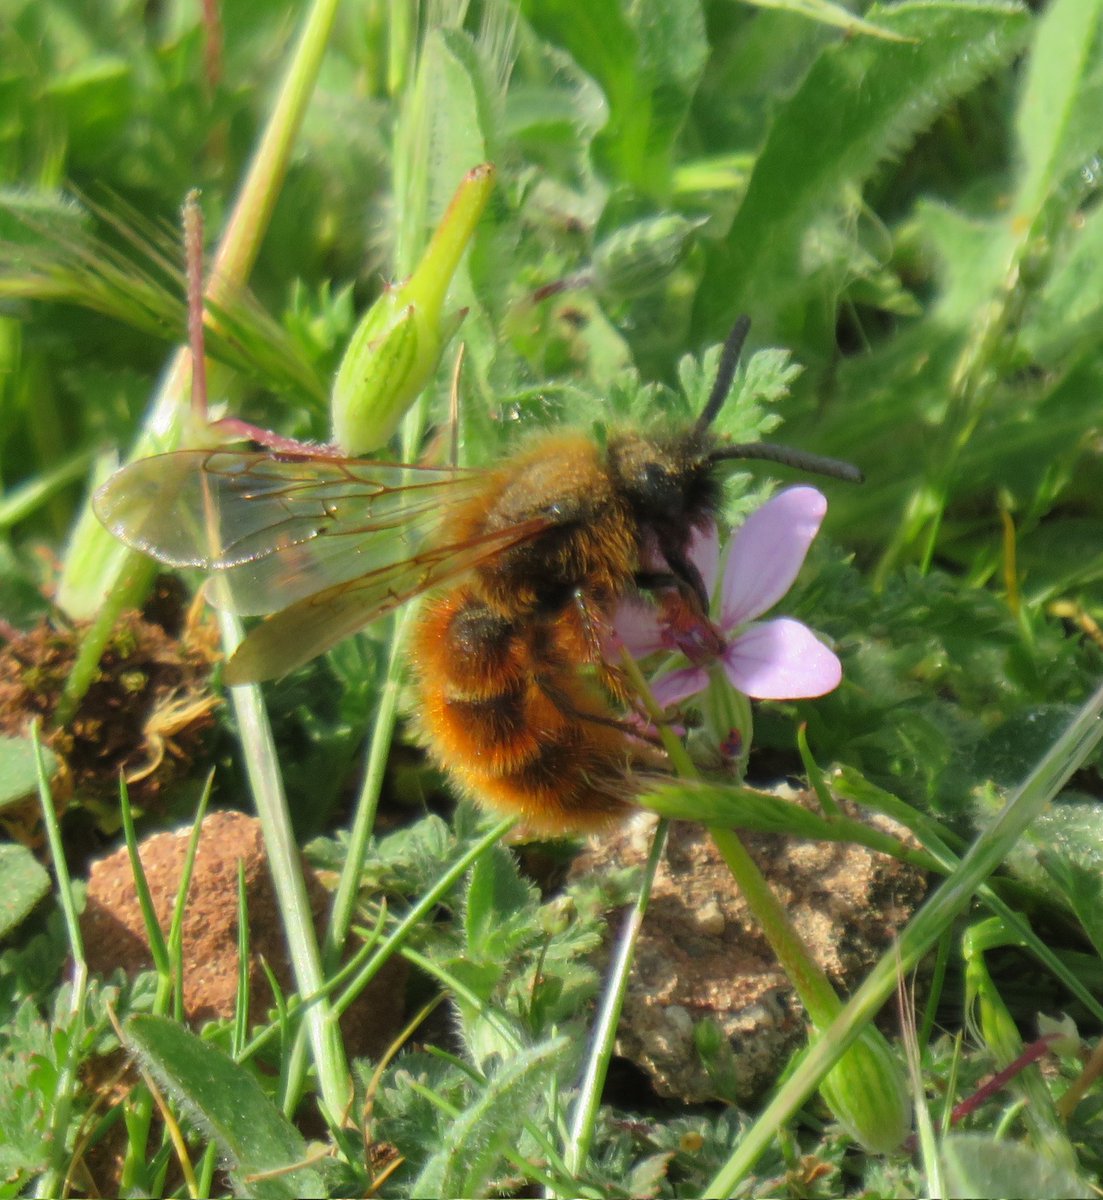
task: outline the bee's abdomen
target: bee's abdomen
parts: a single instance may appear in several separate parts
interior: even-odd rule
[[[613,716],[603,698],[579,675],[577,665],[556,650],[555,624],[529,615],[520,620],[496,615],[469,589],[463,586],[427,604],[414,636],[413,656],[418,677],[418,720],[433,758],[477,801],[497,811],[520,817],[535,832],[549,834],[602,829],[624,813],[631,794],[628,776],[633,758],[639,756],[628,736],[610,723]]]

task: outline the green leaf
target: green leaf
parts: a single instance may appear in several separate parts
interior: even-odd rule
[[[54,1097],[48,1064],[53,1058],[50,1026],[41,1019],[36,1001],[28,997],[6,1021],[0,1055],[0,1197],[28,1195],[27,1181],[47,1169],[50,1159],[51,1143],[49,1117]]]
[[[477,1196],[486,1194],[487,1187],[499,1163],[502,1147],[514,1144],[540,1092],[546,1087],[558,1061],[568,1048],[570,1039],[559,1037],[519,1052],[491,1078],[483,1093],[470,1102],[449,1128],[443,1143],[426,1164],[410,1192],[414,1196]]]
[[[823,816],[777,796],[740,786],[684,780],[654,784],[640,798],[641,803],[668,819],[693,820],[706,824],[807,838],[835,839],[834,825]]]
[[[1023,168],[1014,210],[1021,223],[1031,223],[1068,171],[1080,168],[1103,142],[1103,127],[1099,119],[1103,95],[1103,0],[1053,0],[1038,24],[1016,123]]]
[[[21,802],[37,791],[37,777],[34,748],[30,739],[0,736],[0,808]],[[48,748],[42,747],[44,769],[49,778],[57,770],[57,759]]]
[[[18,262],[21,247],[39,245],[51,238],[73,239],[86,234],[89,226],[89,214],[80,205],[59,192],[9,187],[0,188],[0,244],[4,248],[0,263]],[[0,289],[6,276],[0,274]]]
[[[890,7],[873,6],[866,17],[888,31],[914,40],[904,44],[866,38],[835,43],[822,54],[792,98],[780,108],[757,162],[743,201],[726,238],[710,254],[698,302],[697,319],[704,337],[720,337],[740,311],[770,311],[805,288],[807,239],[825,215],[837,209],[841,197],[864,182],[879,163],[899,152],[950,100],[968,90],[1018,50],[1030,30],[1030,15],[1018,4],[961,2],[957,0],[917,0]]]
[[[1025,778],[1046,747],[1056,738],[1075,712],[1075,706],[1066,704],[1030,705],[1018,711],[1009,711],[1004,720],[969,749],[979,779],[988,779],[1001,787],[1011,787]]]
[[[309,1166],[283,1170],[305,1159],[307,1151],[305,1140],[277,1109],[255,1078],[216,1047],[204,1042],[174,1021],[157,1016],[134,1016],[124,1026],[128,1044],[171,1097],[195,1121],[210,1133],[227,1159],[236,1194],[270,1200],[325,1196],[327,1191],[318,1173]],[[252,1178],[264,1173],[265,1179]]]
[[[751,4],[759,8],[789,12],[845,31],[850,34],[862,33],[895,41],[902,40],[901,35],[865,20],[830,0],[746,0]]]
[[[2,844],[0,848],[0,877],[3,881],[3,886],[0,890],[0,937],[4,936],[20,924],[36,905],[50,890],[50,876],[26,847],[15,844]]]
[[[954,1133],[944,1137],[941,1148],[948,1197],[982,1200],[1016,1197],[1022,1200],[1046,1200],[1057,1196],[1085,1198],[1093,1195],[1092,1189],[1081,1179],[1034,1148],[1026,1145],[977,1133]]]
[[[1032,276],[1048,265],[1050,242],[1066,230],[1092,175],[1088,164],[1103,145],[1103,134],[1098,117],[1103,101],[1103,0],[1056,0],[1037,24],[1016,120],[1020,161],[1015,193],[1000,218],[989,222],[986,237],[976,239],[980,257],[970,280],[970,288],[977,297],[972,320],[977,347],[997,327],[1001,314],[1007,311],[1006,299],[992,307],[992,296],[1006,296],[1020,279],[1029,286]]]
[[[951,328],[966,327],[975,317],[978,306],[989,298],[993,280],[1006,270],[1006,223],[993,218],[977,219],[936,199],[923,199],[917,204],[915,215],[917,234],[936,258],[940,288],[937,304],[937,318]]]
[[[525,14],[542,35],[565,47],[603,89],[609,106],[609,120],[596,145],[615,178],[648,195],[663,194],[669,187],[673,147],[702,74],[708,49],[700,0],[639,0],[628,6],[616,0],[595,0],[582,6],[573,0],[526,0]]]
[[[1054,264],[1051,274],[1035,302],[1036,306],[1022,334],[1023,347],[1046,366],[1056,370],[1062,357],[1079,344],[1097,346],[1103,334],[1103,274],[1098,269],[1103,257],[1103,207],[1096,206],[1085,214],[1081,220],[1070,222],[1069,243]]]
[[[70,137],[80,142],[82,154],[102,153],[111,140],[118,137],[118,114],[128,110],[134,103],[134,66],[121,57],[101,54],[83,61],[77,66],[52,78],[43,93],[57,109],[58,115],[68,125]]]
[[[1031,841],[1037,849],[1038,862],[1076,914],[1098,953],[1103,957],[1103,808],[1097,803],[1087,800],[1083,802],[1066,802],[1055,806],[1040,816],[1031,831]]]
[[[527,941],[532,939],[532,921],[537,893],[520,878],[513,856],[501,846],[494,846],[491,852],[482,856],[471,869],[466,896],[464,920],[468,954],[475,961],[502,961],[511,955],[520,941]]]
[[[1103,956],[1103,877],[1098,866],[1089,868],[1074,859],[1043,852],[1039,857],[1039,861],[1073,909],[1099,955]],[[1093,815],[1098,827],[1100,814],[1097,808]]]
[[[863,845],[931,870],[933,863],[897,838],[859,820],[842,816],[827,817],[782,797],[738,785],[679,780],[654,784],[637,798],[640,804],[668,819],[693,820],[708,825],[767,833],[778,833],[801,838]]]
[[[461,30],[438,28],[429,31],[422,51],[416,83],[396,133],[395,170],[395,193],[404,198],[397,226],[393,265],[400,278],[411,274],[426,245],[426,232],[440,221],[457,186],[469,170],[490,158],[488,131],[484,124],[493,110],[479,58],[469,36]]]
[[[595,287],[604,294],[623,297],[641,295],[660,288],[688,253],[696,229],[705,222],[700,218],[691,220],[676,213],[667,213],[633,222],[616,230],[605,238],[595,247],[592,260]]]

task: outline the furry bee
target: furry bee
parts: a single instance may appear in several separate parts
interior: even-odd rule
[[[432,592],[411,637],[418,721],[431,754],[466,794],[493,810],[520,817],[533,833],[556,835],[600,829],[623,815],[632,801],[632,768],[656,762],[656,752],[620,719],[611,701],[624,698],[618,671],[603,660],[602,645],[616,603],[638,590],[660,592],[690,620],[708,628],[708,596],[687,551],[695,530],[713,520],[721,504],[721,463],[736,459],[765,459],[846,479],[861,478],[850,465],[768,444],[723,445],[710,428],[730,388],[749,322],[741,318],[726,342],[716,381],[699,419],[688,429],[657,436],[629,430],[609,436],[604,446],[580,432],[546,433],[490,470],[466,471],[297,454],[188,450],[139,461],[121,470],[96,494],[95,510],[111,533],[169,566],[205,568],[213,574],[212,602],[243,615],[274,614],[251,631],[225,669],[228,683],[278,677],[421,592]]]

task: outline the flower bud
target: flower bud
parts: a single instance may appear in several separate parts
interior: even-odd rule
[[[388,287],[363,317],[352,336],[334,382],[331,398],[333,440],[347,454],[361,454],[385,444],[401,418],[436,370],[440,355],[463,319],[463,311],[442,315],[444,296],[493,188],[494,168],[485,163],[466,175],[413,274],[404,284]]]

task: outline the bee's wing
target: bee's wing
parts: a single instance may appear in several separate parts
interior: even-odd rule
[[[424,574],[417,561],[428,533],[438,525],[443,509],[478,493],[480,474],[362,460],[198,450],[160,455],[135,462],[114,475],[94,496],[95,511],[107,528],[127,544],[173,567],[201,567],[217,576],[210,598],[219,606],[246,616],[275,612],[351,581],[392,580]],[[400,583],[396,590],[410,595],[447,577],[434,568],[428,582],[414,589]]]
[[[231,684],[258,682],[283,675],[325,651],[331,646],[424,591],[469,570],[506,549],[535,536],[548,528],[548,520],[540,517],[460,543],[428,548],[413,558],[386,566],[311,595],[270,617],[251,630],[227,664],[224,679]]]

